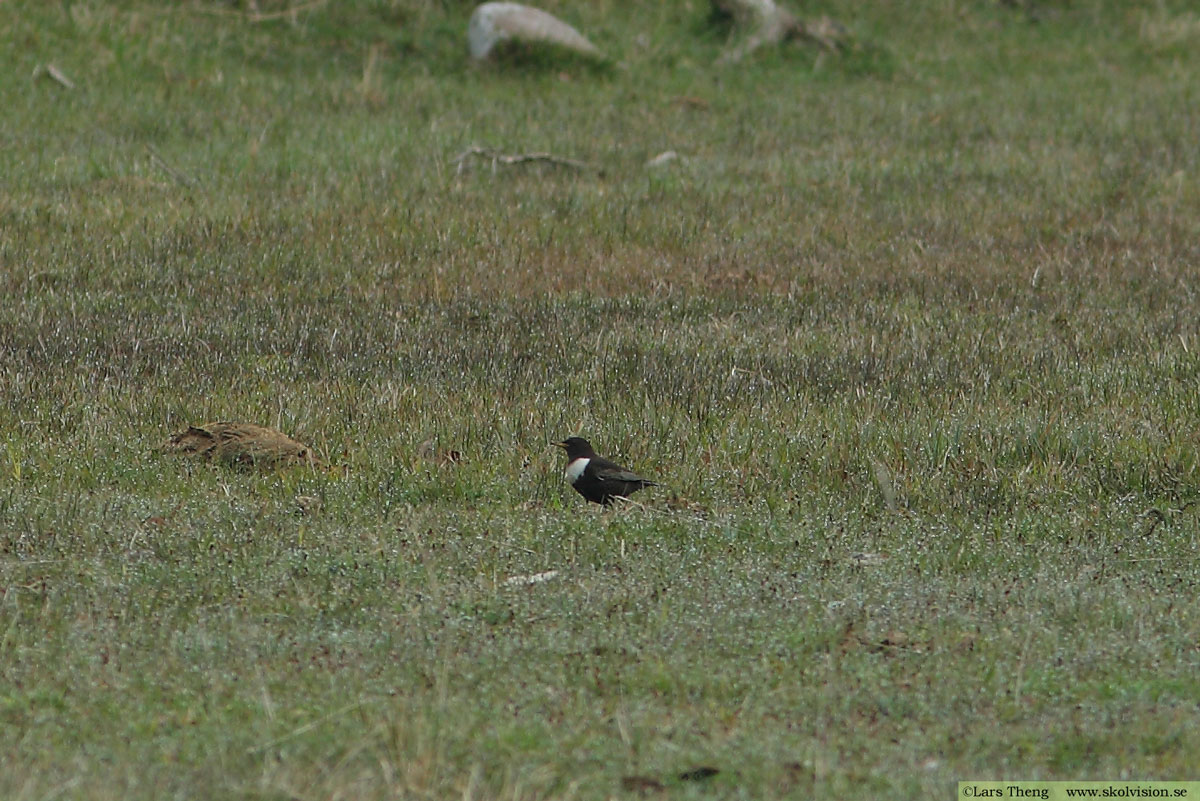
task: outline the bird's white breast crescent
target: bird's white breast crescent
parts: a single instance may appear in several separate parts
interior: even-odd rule
[[[590,458],[577,458],[568,464],[565,471],[565,475],[569,482],[573,484],[580,478],[590,461]]]

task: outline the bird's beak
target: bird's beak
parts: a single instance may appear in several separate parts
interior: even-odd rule
[[[566,445],[565,441],[559,441],[555,442],[550,442],[551,446],[565,449]]]

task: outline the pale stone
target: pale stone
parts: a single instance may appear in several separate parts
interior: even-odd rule
[[[489,2],[479,5],[472,14],[468,26],[468,42],[472,59],[483,60],[490,56],[497,44],[507,40],[554,45],[596,58],[603,58],[604,54],[574,28],[545,11],[518,3],[504,2]]]

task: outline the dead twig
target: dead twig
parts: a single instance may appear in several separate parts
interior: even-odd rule
[[[477,146],[473,146],[452,158],[452,163],[457,165],[457,174],[462,174],[466,168],[468,162],[471,157],[478,157],[491,162],[493,173],[499,164],[508,165],[514,165],[539,162],[579,170],[599,170],[595,166],[579,160],[557,156],[543,152],[508,154],[502,153],[494,149]]]
[[[66,88],[72,90],[76,88],[75,83],[61,70],[54,63],[36,66],[32,77],[36,79],[41,76],[45,75]]]
[[[151,146],[147,145],[147,150],[153,162],[157,166],[178,183],[192,189],[198,188],[201,184],[197,179],[173,167]]]
[[[1141,535],[1143,539],[1148,538],[1152,535],[1158,526],[1166,520],[1167,514],[1157,508],[1151,508],[1143,515],[1151,520],[1149,525]],[[1200,501],[1194,500],[1185,502],[1181,507],[1166,510],[1172,514],[1179,514],[1200,503]]]
[[[1145,516],[1150,519],[1149,525],[1141,534],[1141,538],[1149,538],[1160,524],[1165,521],[1165,516],[1163,512],[1156,508],[1152,508],[1146,512]]]

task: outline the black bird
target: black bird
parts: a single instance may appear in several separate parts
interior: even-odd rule
[[[617,497],[627,497],[635,491],[658,484],[635,474],[626,468],[597,455],[588,441],[580,437],[570,437],[563,441],[551,444],[565,449],[568,460],[565,475],[576,491],[589,501],[607,506]]]

